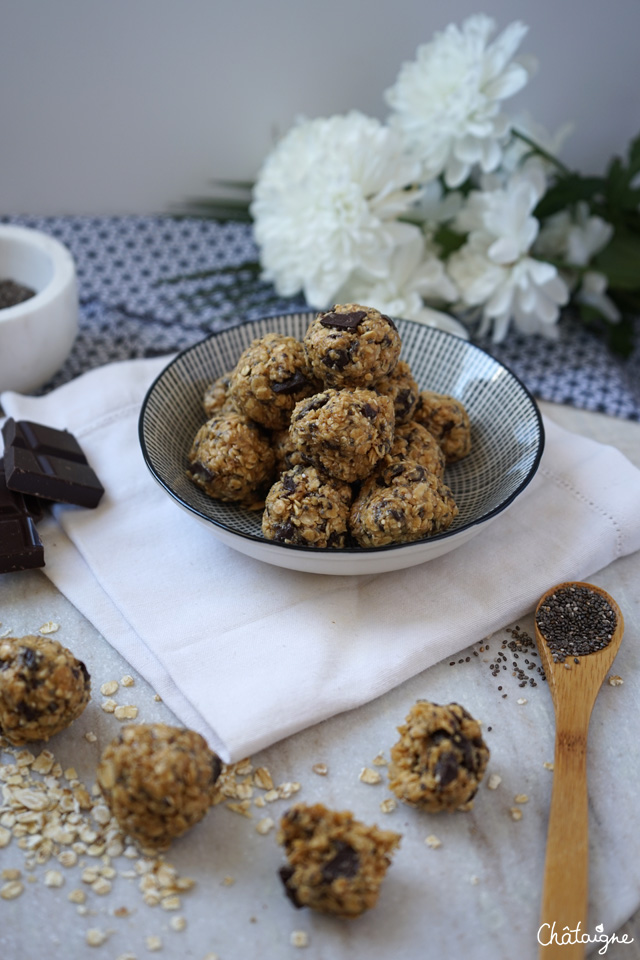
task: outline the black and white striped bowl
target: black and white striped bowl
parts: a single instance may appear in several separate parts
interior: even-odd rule
[[[445,475],[459,508],[459,515],[447,532],[415,542],[378,548],[322,549],[284,544],[264,539],[261,530],[261,514],[210,498],[187,478],[188,453],[197,430],[206,419],[201,402],[205,390],[216,377],[233,368],[242,351],[255,339],[273,331],[301,339],[316,313],[308,312],[280,315],[246,323],[213,335],[178,354],[155,380],[143,401],[139,423],[139,437],[145,462],[156,480],[178,504],[208,526],[213,534],[226,544],[259,560],[295,570],[336,575],[368,574],[400,569],[427,561],[455,549],[484,530],[526,488],[538,468],[544,444],[544,432],[537,404],[523,384],[505,367],[480,348],[446,331],[401,319],[395,321],[402,339],[402,357],[409,363],[420,388],[455,396],[467,407],[472,427],[472,451],[465,459],[448,467]]]

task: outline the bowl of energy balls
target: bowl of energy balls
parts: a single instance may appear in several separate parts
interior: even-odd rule
[[[448,332],[404,319],[393,319],[369,306],[339,303],[327,311],[283,314],[241,324],[207,338],[176,356],[151,385],[140,410],[139,435],[143,456],[152,475],[173,499],[226,544],[254,558],[293,570],[336,575],[368,574],[403,569],[447,553],[479,533],[523,491],[536,472],[544,445],[543,425],[536,402],[518,378],[481,348]]]

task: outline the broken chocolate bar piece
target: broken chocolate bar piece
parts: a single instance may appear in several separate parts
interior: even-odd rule
[[[0,573],[5,573],[35,568],[44,566],[44,549],[28,506],[29,498],[10,490],[6,484],[4,465],[0,459]]]
[[[331,311],[319,316],[320,324],[326,327],[349,330],[356,330],[360,323],[368,314],[364,311],[353,311],[349,313],[339,313]]]
[[[59,502],[88,507],[96,507],[105,491],[72,433],[28,421],[19,421],[9,418],[2,428],[5,445],[4,457],[7,487],[11,490]]]

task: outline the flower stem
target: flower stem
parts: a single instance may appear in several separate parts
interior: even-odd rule
[[[514,136],[521,140],[529,146],[539,155],[553,165],[566,176],[570,175],[572,172],[565,164],[538,144],[527,135],[512,127],[511,131]]]

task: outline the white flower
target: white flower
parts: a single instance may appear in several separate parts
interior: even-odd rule
[[[574,128],[573,123],[566,123],[560,126],[554,134],[550,134],[543,125],[534,120],[527,111],[522,111],[513,116],[511,120],[512,137],[504,149],[501,166],[503,171],[508,175],[515,171],[525,156],[531,152],[532,148],[527,142],[517,136],[517,132],[524,134],[534,143],[552,157],[557,157]],[[552,172],[554,165],[538,156],[544,166],[546,172]]]
[[[407,242],[396,247],[384,277],[373,281],[355,273],[338,293],[338,301],[344,302],[366,303],[391,316],[417,320],[428,324],[449,328],[443,321],[436,323],[437,319],[445,316],[425,307],[423,298],[439,302],[451,302],[457,298],[457,289],[446,273],[444,264],[434,251],[428,247],[418,230]]]
[[[613,227],[599,216],[591,216],[588,205],[584,202],[579,202],[572,213],[565,209],[551,216],[545,221],[536,244],[536,249],[541,255],[564,260],[571,266],[584,267],[588,265],[592,258],[608,244],[613,234]]]
[[[397,138],[388,128],[355,110],[346,115],[303,122],[293,127],[266,159],[255,186],[251,210],[265,278],[273,282],[281,295],[292,295],[302,290],[309,304],[321,308],[335,302],[337,291],[355,270],[369,277],[384,277],[395,245],[407,239],[416,228],[396,220],[412,203],[416,191],[406,188],[417,181],[418,165],[403,152]]]
[[[491,191],[474,191],[469,196],[467,205],[458,216],[456,223],[457,229],[470,231],[466,243],[448,259],[449,272],[460,291],[462,303],[469,307],[482,307],[483,322],[480,329],[481,334],[487,333],[493,323],[493,340],[498,343],[505,337],[511,318],[520,330],[527,333],[538,332],[549,333],[559,316],[559,306],[568,301],[568,288],[554,266],[530,256],[530,250],[538,234],[539,222],[532,214],[544,189],[544,175],[538,164],[528,163],[524,169],[513,175],[503,189]]]
[[[527,30],[526,26],[516,21],[509,26],[490,44],[489,39],[495,29],[494,20],[482,14],[467,18],[460,29],[452,23],[444,32],[436,34],[433,41],[418,48],[415,60],[402,66],[394,85],[385,95],[393,112],[391,122],[405,139],[409,148],[422,162],[424,179],[431,179],[443,173],[448,186],[456,187],[465,181],[475,163],[486,172],[496,169],[502,157],[501,144],[509,128],[508,118],[500,111],[501,102],[521,90],[528,81],[531,67],[512,59]]]
[[[575,299],[579,302],[594,309],[612,324],[620,321],[621,317],[620,311],[616,305],[606,293],[607,287],[607,279],[605,275],[597,271],[588,271],[583,275],[581,284]]]

